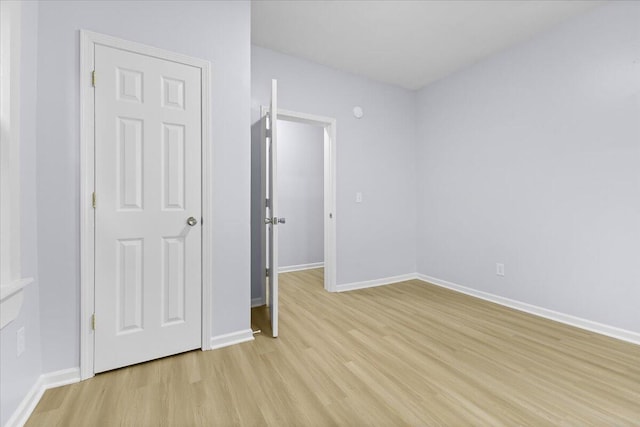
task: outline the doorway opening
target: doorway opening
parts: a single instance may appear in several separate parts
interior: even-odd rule
[[[277,297],[277,274],[283,272],[324,267],[324,291],[336,292],[336,212],[335,208],[336,168],[336,119],[276,108],[273,94],[271,107],[261,107],[260,134],[259,148],[254,145],[254,153],[260,150],[260,184],[254,183],[254,189],[261,188],[260,194],[254,193],[254,217],[253,227],[255,259],[253,266],[255,279],[252,286],[252,308],[266,306],[270,310],[252,310],[253,325],[268,324],[275,328],[271,335],[277,337],[277,301],[271,301],[273,294]],[[320,194],[306,195],[302,182],[286,182],[287,176],[307,167],[302,159],[297,165],[295,159],[286,159],[287,155],[278,147],[281,142],[291,150],[290,144],[298,144],[296,151],[311,151],[304,154],[308,160],[314,155],[319,155],[322,160],[314,165],[315,172],[306,176],[305,181],[320,181],[313,191]],[[287,140],[297,133],[317,137],[319,145],[305,150],[299,146],[305,143],[312,145],[314,141]],[[300,238],[299,233],[306,234],[306,243],[310,245],[302,251],[294,249],[305,242],[305,238]],[[303,196],[310,202],[301,204],[292,199]],[[285,163],[277,167],[279,156]],[[281,172],[285,174],[283,183],[279,177]],[[258,169],[258,162],[256,158],[254,172]],[[275,81],[272,94],[277,92]],[[292,230],[285,229],[292,224]],[[284,253],[284,245],[289,246]],[[313,208],[313,214],[307,212]],[[314,229],[309,229],[313,222]],[[279,239],[284,239],[281,246]]]
[[[323,130],[322,126],[300,123],[278,119],[278,144],[277,151],[278,175],[277,179],[280,213],[286,222],[280,229],[278,245],[279,255],[278,273],[324,268],[324,232],[323,209],[324,201],[323,186],[324,182],[323,157]]]
[[[283,157],[292,155],[293,144],[301,145],[307,142],[314,145],[315,140],[304,140],[304,137],[315,138],[317,129],[322,142],[320,150],[314,151],[314,146],[307,150],[295,150],[308,159],[319,152],[322,156],[321,168],[322,180],[322,200],[312,208],[322,210],[322,218],[321,222],[322,232],[321,240],[322,246],[322,265],[317,267],[324,267],[324,289],[329,292],[336,292],[336,212],[335,208],[336,120],[332,118],[287,110],[277,109],[277,120],[279,144],[285,144],[277,149],[278,160],[285,160],[284,164],[279,162],[280,172],[290,173],[289,169],[282,171],[282,166],[296,168],[295,159]],[[291,176],[279,176],[277,180],[279,190],[280,214],[285,218],[293,218],[287,209],[299,209],[294,200],[295,194],[298,190],[290,180]],[[295,256],[281,252],[279,256],[280,262],[278,268],[279,272],[293,271],[308,268],[313,268],[313,262],[297,262]],[[278,245],[279,250],[288,244],[292,246],[294,236],[290,236],[294,230],[286,230],[282,227],[280,239],[286,239]],[[262,107],[261,112],[264,121],[268,116],[268,107]],[[285,184],[295,188],[283,188],[281,184]],[[312,182],[312,177],[305,172],[308,180]],[[315,219],[308,218],[307,225]],[[301,240],[297,240],[294,245],[299,245]],[[283,202],[292,204],[283,206]],[[294,224],[290,221],[286,226]]]

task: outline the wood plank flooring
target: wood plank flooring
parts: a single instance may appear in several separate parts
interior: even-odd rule
[[[259,426],[398,426],[402,425],[431,426],[498,425],[640,426],[640,347],[519,312],[418,281],[413,281],[339,294],[329,294],[322,289],[322,269],[281,274],[281,318],[279,339],[258,334],[256,341],[209,352],[196,351],[102,374],[84,382],[47,391],[29,421],[27,426],[219,426],[236,425]],[[256,323],[264,322],[264,313],[256,312]]]

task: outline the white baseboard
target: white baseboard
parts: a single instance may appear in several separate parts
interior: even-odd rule
[[[338,285],[336,287],[336,292],[342,292],[373,287],[391,284],[409,280],[416,279],[417,275],[415,273],[407,274],[372,280]]]
[[[225,347],[245,342],[254,340],[253,331],[249,329],[239,331],[221,335],[215,336],[211,338],[211,350]]]
[[[562,323],[628,342],[640,345],[640,333],[635,332],[615,327],[578,317],[537,306],[493,294],[473,289],[433,277],[421,274],[417,274],[418,279],[438,286],[452,290],[495,303],[521,311]]]
[[[282,266],[278,268],[278,272],[280,273],[284,273],[298,271],[313,269],[319,268],[323,268],[324,266],[324,262],[319,262],[317,263],[313,263],[296,265],[286,266]]]
[[[336,287],[336,292],[342,292],[391,284],[404,281],[416,279],[498,304],[541,317],[621,340],[635,344],[640,345],[640,333],[623,329],[563,313],[519,301],[474,289],[423,274],[413,273],[398,276],[340,285]]]
[[[258,297],[256,298],[252,298],[251,303],[251,307],[257,307],[262,306],[266,304],[265,298],[263,297]]]
[[[57,387],[78,382],[80,381],[80,368],[72,368],[40,375],[34,384],[8,420],[4,427],[22,427],[27,421],[46,390]]]

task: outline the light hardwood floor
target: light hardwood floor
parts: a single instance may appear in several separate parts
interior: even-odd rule
[[[413,281],[333,295],[322,290],[322,269],[281,274],[281,326],[279,339],[257,336],[256,341],[209,352],[196,351],[102,374],[88,381],[47,391],[31,418],[27,426],[189,426],[266,425],[281,426],[368,425],[529,426],[560,425],[640,425],[640,347],[519,312],[418,281]],[[264,313],[256,312],[256,323],[264,322]]]

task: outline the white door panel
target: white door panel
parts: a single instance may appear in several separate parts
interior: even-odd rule
[[[273,220],[271,224],[267,225],[268,250],[267,251],[267,264],[269,269],[268,286],[268,297],[267,301],[271,318],[272,336],[277,338],[278,334],[278,225],[277,221],[278,209],[277,166],[277,81],[272,79],[272,85],[271,102],[269,110],[269,115],[270,137],[268,141],[267,156],[267,179],[269,204],[268,217]]]
[[[95,51],[96,86],[95,91],[95,187],[96,191],[95,268],[95,373],[201,347],[201,99],[201,73],[199,68],[109,47],[97,45]],[[193,216],[199,223],[189,227],[186,220]]]

